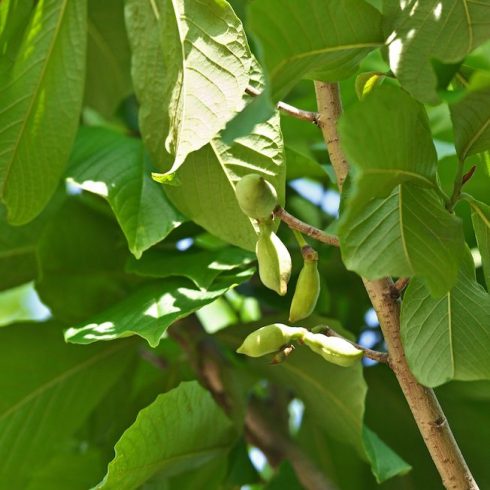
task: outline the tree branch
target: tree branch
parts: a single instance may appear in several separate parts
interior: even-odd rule
[[[316,125],[318,124],[317,117],[318,119],[318,113],[314,112],[306,111],[295,107],[284,102],[281,101],[276,104],[276,108],[282,112],[294,118],[312,123]],[[261,95],[257,90],[250,86],[248,86],[245,91],[248,94],[255,97]]]
[[[400,333],[400,302],[393,298],[393,281],[389,278],[373,281],[362,279],[378,318],[388,349],[390,363],[414,417],[422,436],[446,488],[456,490],[477,490],[478,487],[463,457],[433,390],[420,385],[410,371],[403,349]],[[314,82],[320,114],[319,121],[327,146],[332,164],[337,174],[340,190],[348,172],[347,160],[341,148],[337,127],[338,119],[341,113],[341,105],[338,85],[320,82]]]
[[[291,229],[300,231],[302,233],[323,243],[337,247],[339,247],[339,241],[337,236],[325,232],[302,221],[290,214],[279,205],[273,212],[274,216],[287,224]]]

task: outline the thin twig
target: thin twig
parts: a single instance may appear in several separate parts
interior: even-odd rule
[[[400,296],[400,295],[408,285],[410,281],[410,278],[404,277],[402,277],[395,281],[394,286],[397,292],[398,296]]]
[[[276,104],[276,108],[282,112],[288,115],[297,119],[309,122],[316,125],[318,124],[318,113],[304,110],[295,107],[291,105],[281,101]],[[254,88],[250,86],[248,86],[245,91],[248,94],[255,97],[260,95],[260,92]]]
[[[335,235],[327,233],[304,222],[295,217],[279,206],[274,211],[274,217],[278,218],[289,226],[292,230],[297,230],[304,234],[309,236],[323,243],[337,247],[339,247],[339,240]]]
[[[387,353],[374,350],[368,348],[350,340],[341,335],[334,330],[328,326],[319,326],[318,328],[319,332],[327,336],[332,337],[336,337],[341,338],[364,352],[364,356],[375,361],[389,365],[389,357]]]
[[[447,489],[462,490],[477,490],[478,487],[463,457],[433,390],[420,385],[410,371],[405,355],[400,334],[400,302],[393,297],[394,282],[389,278],[374,281],[363,279],[364,284],[378,317],[387,347],[391,366],[395,374],[431,456]],[[348,163],[341,147],[337,127],[338,119],[341,113],[341,105],[338,85],[315,81],[315,87],[320,115],[319,121],[340,188],[348,173]]]

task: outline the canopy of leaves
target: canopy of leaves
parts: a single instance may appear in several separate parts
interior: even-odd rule
[[[401,297],[401,340],[411,370],[422,385],[435,388],[459,444],[481,488],[490,487],[490,468],[487,459],[490,364],[490,193],[489,159],[490,143],[490,0],[393,1],[367,0],[1,0],[0,15],[0,488],[31,490],[250,488],[257,490],[309,488],[309,478],[340,490],[407,489],[435,488],[441,483],[391,368],[366,358],[349,368],[335,366],[297,341],[266,358],[250,359],[235,352],[248,333],[269,323],[286,322],[302,261],[303,240],[276,219],[270,224],[292,255],[292,270],[287,294],[280,297],[260,283],[255,260],[258,223],[241,213],[235,194],[236,182],[249,173],[259,174],[275,187],[279,205],[307,224],[339,236],[340,250],[306,238],[317,253],[321,290],[314,314],[298,323],[305,328],[330,327],[346,338],[382,352],[386,347],[362,282],[386,277],[410,279]],[[336,137],[324,141],[325,113],[319,118],[313,79],[339,84],[343,107]],[[338,143],[350,167],[341,197],[328,151]],[[268,459],[264,467],[254,468],[251,446],[259,447]],[[295,107],[308,112],[310,123],[291,117]]]

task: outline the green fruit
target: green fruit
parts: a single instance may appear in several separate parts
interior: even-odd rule
[[[303,267],[299,274],[294,295],[291,303],[289,319],[292,322],[296,322],[310,316],[314,310],[320,293],[320,278],[317,266],[317,260],[305,260]]]
[[[236,352],[247,355],[251,357],[259,357],[268,354],[278,352],[281,348],[294,340],[303,338],[307,332],[306,329],[299,327],[291,327],[277,323],[262,327],[248,335]]]
[[[270,219],[272,213],[274,209],[278,204],[277,193],[274,187],[260,175],[256,174],[248,174],[241,179],[236,186],[236,196],[241,209],[248,217],[260,220]]]
[[[259,268],[259,275],[262,282],[265,286],[275,291],[282,296],[286,294],[287,290],[287,286],[291,273],[291,267],[292,267],[290,254],[285,246],[276,234],[267,226],[262,226],[261,231],[256,246],[256,252]]]
[[[338,337],[329,337],[324,335],[307,332],[303,339],[305,344],[313,351],[321,356],[329,362],[344,367],[350,366],[363,357],[363,351],[358,349],[346,340]]]

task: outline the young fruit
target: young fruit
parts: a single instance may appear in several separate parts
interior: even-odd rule
[[[292,265],[290,255],[287,249],[280,239],[271,229],[270,225],[261,226],[261,230],[256,245],[256,253],[258,261],[260,279],[265,286],[275,291],[282,296],[286,294],[287,290],[287,284],[290,278]]]
[[[347,367],[352,365],[363,356],[363,351],[358,349],[346,340],[338,337],[329,337],[322,334],[316,334],[309,332],[303,338],[305,344],[313,351],[321,356],[329,362],[343,367]]]
[[[320,291],[320,278],[317,266],[318,259],[310,260],[305,259],[303,267],[299,274],[294,295],[291,303],[289,319],[293,323],[306,318],[311,315],[316,305]]]
[[[247,355],[251,357],[259,357],[268,354],[277,352],[285,345],[296,339],[301,339],[307,333],[306,329],[299,327],[291,327],[278,323],[262,327],[248,335],[236,352]]]
[[[236,186],[236,196],[240,207],[245,214],[251,218],[262,220],[270,219],[272,212],[278,203],[277,193],[274,187],[260,175],[256,174],[248,174],[241,179]]]

